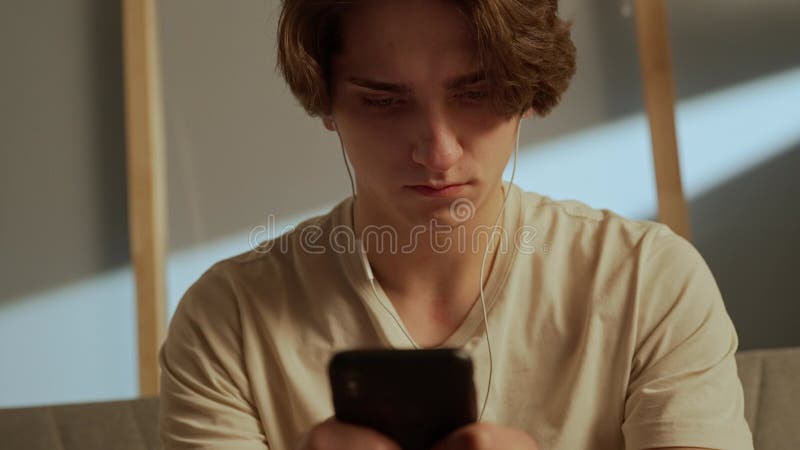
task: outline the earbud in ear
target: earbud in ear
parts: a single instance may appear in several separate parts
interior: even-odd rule
[[[328,115],[327,117],[327,121],[328,121],[330,126],[333,130],[337,130],[337,126],[333,116],[332,115]]]
[[[523,111],[522,118],[525,119],[532,117],[535,115],[536,115],[536,111],[532,108],[534,107],[530,107]]]

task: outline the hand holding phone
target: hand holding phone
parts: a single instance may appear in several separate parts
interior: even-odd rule
[[[405,450],[427,450],[438,441],[458,429],[476,421],[477,408],[473,378],[473,366],[470,356],[461,349],[433,349],[429,350],[359,350],[342,352],[335,355],[328,366],[336,418],[343,422],[373,429],[397,442]]]
[[[297,450],[372,450],[376,449],[389,450],[402,450],[400,446],[389,438],[372,429],[345,423],[332,417],[316,425],[305,435]]]

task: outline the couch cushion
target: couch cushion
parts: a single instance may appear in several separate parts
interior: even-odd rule
[[[63,450],[147,450],[160,449],[158,438],[158,398],[143,398],[134,400],[12,409],[0,410],[0,435],[2,442],[2,448],[34,450],[56,449]]]

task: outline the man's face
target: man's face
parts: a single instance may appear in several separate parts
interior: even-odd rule
[[[509,118],[498,115],[491,110],[478,64],[476,46],[462,17],[454,6],[440,0],[390,0],[366,2],[347,16],[342,28],[342,53],[333,59],[331,84],[333,95],[332,118],[323,119],[325,126],[340,133],[345,149],[354,168],[360,209],[372,220],[407,225],[424,224],[433,219],[452,224],[449,207],[456,199],[464,198],[472,202],[478,210],[496,212],[502,198],[499,184],[502,173],[515,144],[518,117]]]

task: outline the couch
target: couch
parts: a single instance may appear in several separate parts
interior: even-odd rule
[[[42,450],[47,449],[70,450],[149,450],[160,449],[158,438],[158,398],[142,398],[132,400],[9,409],[0,409],[0,449]],[[785,450],[800,449],[800,347],[796,348],[746,351],[737,354],[739,373],[745,392],[745,415],[754,436],[756,450]]]

